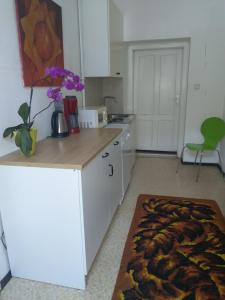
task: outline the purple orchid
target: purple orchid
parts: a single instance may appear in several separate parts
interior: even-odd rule
[[[75,89],[75,84],[72,80],[68,79],[67,79],[63,81],[62,86],[69,90],[71,90]]]
[[[6,128],[3,134],[4,137],[10,136],[15,138],[15,131],[16,133],[16,144],[21,150],[25,155],[30,155],[32,148],[32,138],[30,134],[32,127],[36,117],[48,109],[52,105],[57,102],[61,102],[63,100],[62,89],[73,90],[80,92],[84,89],[84,84],[82,84],[79,75],[74,74],[73,72],[59,67],[48,67],[45,71],[45,77],[37,80],[32,85],[30,91],[30,96],[29,103],[25,102],[20,105],[18,112],[19,116],[23,119],[23,123],[13,127]],[[47,105],[31,117],[32,108],[32,103],[34,87],[45,79],[49,79],[49,77],[54,79],[59,78],[61,83],[58,87],[50,87],[47,91],[47,95],[51,100]]]
[[[80,82],[78,82],[75,87],[75,90],[78,91],[82,91],[84,88],[85,87],[84,84],[83,84]]]
[[[80,81],[80,76],[76,75],[73,74],[72,77],[73,81],[77,83],[81,82]]]
[[[62,77],[67,76],[68,75],[67,71],[59,67],[48,67],[47,69],[46,67],[45,74],[45,75],[53,78]]]
[[[59,88],[49,88],[47,92],[47,96],[55,101],[59,102],[63,100],[63,95],[62,97],[61,89],[64,88],[68,90],[75,90],[79,92],[81,92],[84,88],[84,84],[82,84],[80,80],[81,80],[79,75],[74,74],[72,71],[58,67],[50,67],[45,69],[45,75],[48,77],[54,78],[54,79],[59,77],[63,78],[63,80]]]
[[[62,96],[61,89],[59,88],[49,88],[47,92],[47,96],[57,102],[58,102],[62,101],[63,97]]]

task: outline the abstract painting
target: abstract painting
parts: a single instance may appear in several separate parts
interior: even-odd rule
[[[57,81],[42,80],[44,76],[46,67],[55,66],[64,68],[63,45],[62,22],[62,14],[61,7],[51,0],[16,0],[18,31],[19,32],[20,50],[23,72],[24,85],[27,87],[32,85],[39,86],[51,86],[57,85]]]

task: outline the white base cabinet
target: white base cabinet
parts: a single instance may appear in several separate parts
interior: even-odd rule
[[[120,144],[114,145],[116,140],[108,146],[82,170],[9,166],[0,166],[1,194],[0,206],[8,251],[10,265],[12,276],[45,282],[80,289],[85,289],[85,276],[89,271],[113,216],[122,196],[121,150]],[[113,176],[109,176],[112,172],[113,165]]]

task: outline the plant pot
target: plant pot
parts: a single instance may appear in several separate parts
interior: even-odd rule
[[[37,133],[37,129],[35,128],[31,128],[30,130],[30,134],[32,141],[32,148],[29,154],[29,156],[35,155],[34,154],[36,150],[36,143]]]

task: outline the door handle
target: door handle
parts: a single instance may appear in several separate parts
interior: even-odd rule
[[[103,157],[101,158],[105,158],[109,156],[109,153],[107,152],[101,156]]]
[[[109,164],[109,167],[111,167],[111,174],[109,174],[109,176],[113,176],[114,172],[114,168],[112,164]]]
[[[119,141],[117,141],[114,143],[114,147],[115,146],[119,145]]]

